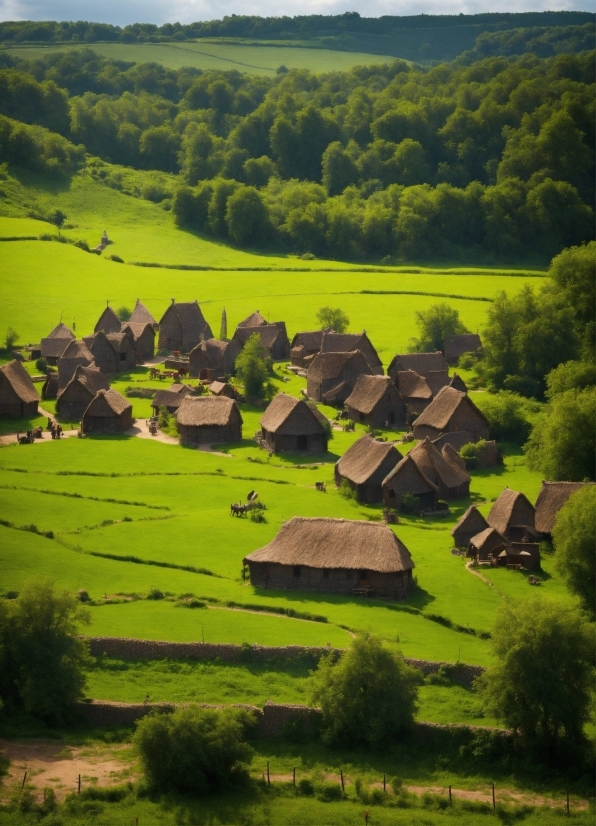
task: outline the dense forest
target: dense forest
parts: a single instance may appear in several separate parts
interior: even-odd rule
[[[491,57],[466,65],[456,62],[425,70],[402,61],[316,76],[304,70],[281,71],[273,78],[191,69],[170,70],[156,64],[133,64],[101,58],[87,48],[29,61],[3,54],[0,91],[0,160],[37,169],[70,171],[86,151],[112,163],[177,175],[154,200],[170,200],[179,225],[251,246],[280,244],[303,253],[349,258],[460,256],[467,250],[501,259],[533,255],[546,257],[593,237],[594,169],[594,52],[552,57]]]

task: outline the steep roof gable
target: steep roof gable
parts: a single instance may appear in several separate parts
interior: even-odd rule
[[[345,400],[345,405],[365,414],[370,414],[385,395],[392,391],[398,392],[392,380],[389,376],[368,375],[363,374],[358,377],[353,390],[349,397]]]
[[[40,401],[40,397],[28,373],[19,361],[14,360],[0,367],[0,372],[3,378],[10,386],[18,398],[24,403],[30,403]]]
[[[121,322],[119,318],[112,308],[108,305],[103,311],[94,328],[94,332],[104,331],[105,334],[119,332],[121,328]]]
[[[381,442],[366,434],[355,442],[351,446],[337,462],[336,467],[340,475],[358,485],[365,484],[379,469],[387,460],[392,461],[394,468],[401,461],[403,457],[392,442]]]

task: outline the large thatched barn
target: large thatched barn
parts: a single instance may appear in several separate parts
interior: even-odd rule
[[[408,453],[387,476],[383,481],[382,486],[383,502],[388,508],[400,509],[403,497],[408,494],[416,498],[419,510],[433,510],[437,507],[438,499],[438,487],[426,477],[412,457]]]
[[[308,368],[307,377],[307,394],[312,400],[329,404],[342,404],[350,396],[359,376],[363,374],[372,375],[373,372],[364,354],[357,350],[350,352],[330,352],[317,354]]]
[[[535,505],[535,528],[538,533],[549,538],[555,525],[558,512],[567,502],[573,494],[586,485],[594,485],[594,483],[574,482],[551,482],[543,481]]]
[[[154,415],[158,415],[161,408],[165,408],[168,413],[172,414],[176,413],[184,399],[192,392],[190,387],[186,385],[178,383],[173,383],[169,388],[157,391],[151,403],[153,409]]]
[[[444,339],[443,346],[443,350],[445,359],[448,363],[453,364],[457,363],[459,357],[465,353],[476,353],[482,349],[482,344],[479,334],[456,334],[448,336]]]
[[[379,441],[366,434],[351,445],[335,465],[335,484],[339,487],[345,480],[356,493],[359,501],[370,504],[382,501],[382,482],[399,463],[403,457],[392,442]]]
[[[465,468],[465,464],[456,453],[457,458],[448,452],[440,452],[428,438],[420,442],[410,451],[409,455],[416,463],[426,478],[437,486],[440,499],[449,500],[457,499],[469,496],[470,475]]]
[[[513,491],[506,486],[493,505],[487,517],[488,524],[510,541],[519,541],[523,539],[530,538],[535,535],[535,509],[524,493]]]
[[[387,372],[395,380],[395,373],[410,370],[425,378],[432,374],[443,374],[448,375],[448,371],[449,367],[443,355],[439,350],[434,352],[399,354],[392,359]]]
[[[32,417],[37,415],[40,397],[29,375],[20,362],[14,360],[0,367],[0,418],[11,418]]]
[[[78,340],[72,340],[57,361],[58,373],[58,381],[59,391],[64,389],[73,376],[77,366],[82,366],[87,367],[94,363],[94,357],[84,341]]]
[[[325,331],[321,330],[315,331],[308,331],[297,333],[292,340],[291,344],[290,355],[291,363],[296,366],[303,368],[307,367],[314,356],[320,352],[322,339],[323,335]]]
[[[172,302],[163,315],[159,323],[159,336],[158,349],[163,350],[178,350],[189,353],[200,341],[213,338],[212,332],[202,313],[197,301],[191,302],[181,302],[177,303],[172,298]]]
[[[315,406],[284,393],[280,393],[274,398],[265,411],[261,420],[261,438],[265,445],[273,452],[298,452],[323,453],[327,451],[328,435],[328,422]]]
[[[55,366],[59,357],[63,354],[70,341],[76,339],[73,333],[64,323],[59,323],[46,337],[41,339],[40,347],[41,355],[46,361],[48,365]]]
[[[112,308],[108,305],[103,311],[94,328],[94,333],[102,332],[106,334],[111,333],[119,333],[121,329],[121,320]]]
[[[463,515],[459,521],[451,531],[456,546],[462,548],[468,547],[473,537],[490,527],[482,514],[481,514],[476,505],[471,505]]]
[[[84,412],[82,419],[82,430],[84,434],[96,434],[115,433],[125,431],[132,427],[132,405],[126,398],[113,389],[99,391]]]
[[[122,323],[121,332],[129,334],[132,340],[137,356],[137,362],[141,363],[154,357],[155,351],[155,341],[156,331],[153,325],[149,322],[135,322],[130,321]]]
[[[86,367],[78,365],[71,380],[58,396],[56,404],[56,411],[59,416],[76,420],[80,420],[91,402],[100,390],[108,390],[110,386],[105,374],[96,367]]]
[[[230,365],[226,359],[226,355],[229,342],[212,338],[201,342],[195,347],[192,350],[189,357],[189,376],[197,378],[204,378],[208,380],[223,378],[230,373],[234,363]]]
[[[354,593],[402,599],[408,596],[412,587],[412,571],[414,564],[407,548],[387,526],[378,523],[340,519],[293,517],[281,527],[274,539],[266,546],[248,555],[243,562],[249,566],[251,583],[257,587],[288,588],[349,594]]]
[[[457,431],[464,431],[470,434],[470,441],[476,442],[480,440],[489,438],[489,425],[485,416],[470,399],[468,395],[449,387],[444,387],[435,397],[431,403],[420,415],[416,420],[413,427],[415,439],[423,439],[428,437],[432,440],[436,439],[446,432]]]
[[[365,356],[373,374],[379,375],[383,375],[383,368],[382,363],[375,348],[370,341],[365,331],[356,334],[346,333],[339,334],[332,330],[324,332],[321,342],[321,353],[338,352],[348,352],[358,350]]]
[[[143,303],[137,297],[135,307],[129,319],[130,323],[141,323],[145,324],[150,323],[156,332],[159,330],[159,325],[153,316]]]
[[[399,371],[394,374],[393,379],[400,395],[405,402],[408,414],[410,420],[419,415],[431,402],[433,398],[433,394],[425,379],[423,377],[411,370]]]
[[[467,556],[478,562],[481,561],[496,560],[500,553],[507,548],[509,544],[504,536],[494,528],[489,526],[472,537],[468,546]]]
[[[389,376],[373,375],[360,375],[357,380],[352,392],[345,402],[349,418],[356,422],[362,423],[374,428],[385,427],[405,428],[406,423],[406,406],[393,381]]]
[[[85,336],[83,340],[92,354],[96,366],[108,375],[126,371],[133,369],[137,363],[137,353],[131,335],[124,332],[106,333],[99,331],[90,336]]]
[[[229,343],[226,353],[225,360],[230,372],[234,372],[236,359],[250,338],[255,335],[259,335],[260,343],[272,361],[280,361],[289,360],[290,354],[290,347],[284,322],[250,327],[238,327]]]
[[[210,444],[240,441],[242,437],[242,417],[236,401],[226,397],[204,396],[196,397],[186,396],[179,408],[176,415],[181,445],[189,445]]]

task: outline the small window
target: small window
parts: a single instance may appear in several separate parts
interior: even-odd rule
[[[308,451],[308,435],[299,435],[297,438],[297,449],[300,451]]]
[[[122,352],[120,354],[120,361],[126,361],[127,355],[126,357],[126,353]]]
[[[359,575],[360,582],[361,581],[367,581],[368,579],[368,571],[366,570],[360,570]]]
[[[359,421],[360,423],[364,423],[365,419],[365,414],[361,412],[359,414]]]
[[[329,579],[330,575],[330,573],[329,569],[323,569],[323,578],[325,579]]]
[[[353,573],[351,569],[347,569],[346,572],[346,578],[349,580],[351,580],[353,576]]]
[[[301,575],[301,567],[299,566],[294,566],[293,571],[294,578],[295,577],[300,577]]]
[[[395,413],[392,411],[390,411],[389,414],[389,418],[388,420],[390,425],[396,424],[395,423]]]

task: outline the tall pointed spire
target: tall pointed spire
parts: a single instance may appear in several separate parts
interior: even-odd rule
[[[223,341],[227,340],[227,316],[225,306],[222,311],[220,330],[220,334],[219,338]]]

